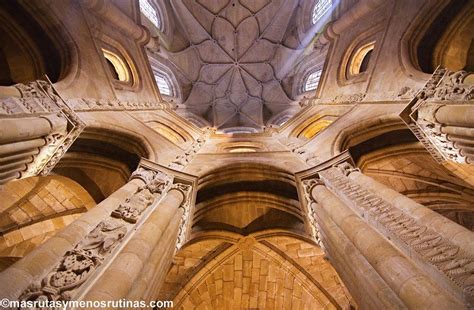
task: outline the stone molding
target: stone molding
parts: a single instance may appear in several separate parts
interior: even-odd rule
[[[95,272],[111,254],[113,250],[125,240],[126,236],[134,232],[137,222],[141,220],[144,211],[156,203],[171,186],[173,180],[172,176],[141,164],[138,169],[132,174],[131,179],[139,178],[146,183],[141,186],[112,212],[109,217],[103,220],[81,241],[71,250],[65,253],[60,261],[42,280],[33,283],[20,295],[19,300],[71,300],[78,292],[83,283],[93,276]]]
[[[85,98],[73,98],[66,100],[69,106],[76,111],[132,111],[155,110],[173,110],[177,107],[174,103],[165,101],[159,102],[145,102],[123,101],[116,99],[107,99]]]
[[[332,103],[337,104],[352,104],[362,102],[366,96],[366,94],[362,93],[353,93],[355,94],[345,95],[339,95],[335,97],[332,101]]]
[[[302,181],[303,192],[306,202],[305,212],[311,231],[311,235],[314,240],[320,247],[320,248],[325,249],[321,239],[321,235],[319,226],[316,219],[315,208],[312,206],[317,203],[311,194],[314,187],[318,185],[324,185],[323,181],[317,178],[312,178],[314,179],[309,179]]]
[[[175,251],[178,251],[184,244],[187,240],[187,236],[191,225],[192,205],[193,201],[192,200],[192,195],[193,191],[192,189],[192,185],[181,183],[176,183],[171,186],[171,189],[175,189],[180,191],[183,195],[184,198],[182,203],[179,208],[183,208],[183,214],[179,226],[178,234],[176,242]]]
[[[466,156],[462,154],[461,148],[451,141],[446,133],[442,132],[442,128],[445,124],[440,123],[436,118],[437,111],[442,107],[453,105],[461,105],[472,104],[474,99],[474,86],[465,84],[464,81],[471,73],[464,71],[453,72],[442,68],[437,68],[424,87],[416,95],[405,108],[400,115],[402,119],[427,150],[438,163],[442,163],[447,160],[459,163],[466,163]]]

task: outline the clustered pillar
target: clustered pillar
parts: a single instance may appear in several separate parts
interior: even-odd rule
[[[192,189],[192,183],[177,181],[168,168],[165,172],[157,170],[158,165],[151,165],[149,161],[143,160],[138,169],[133,173],[129,182],[25,257],[0,274],[0,297],[13,300],[118,300],[125,298],[132,300],[153,300],[166,273],[174,253],[180,228],[183,223],[184,206],[190,204]]]
[[[149,260],[154,249],[160,244],[160,247],[163,252],[159,257],[163,257],[164,249],[169,249],[171,245],[175,245],[178,231],[178,227],[172,224],[175,218],[181,218],[184,209],[180,207],[186,199],[185,194],[177,188],[172,188],[165,195],[163,199],[111,263],[95,284],[90,289],[85,298],[88,300],[117,300],[127,297],[130,292],[138,290],[138,288],[134,286],[140,282],[143,289],[150,283],[152,279],[144,279],[139,277],[145,269],[146,265]],[[166,238],[165,235],[168,228],[171,228],[171,233],[175,238]],[[153,268],[148,267],[149,275],[154,273]],[[132,292],[137,298],[141,298],[136,292]],[[167,239],[167,244],[159,241],[164,241]],[[174,247],[170,250],[174,253]],[[156,265],[159,266],[159,260]]]
[[[40,152],[49,142],[48,136],[61,135],[66,133],[67,121],[53,114],[35,118],[26,117],[20,119],[16,118],[12,119],[0,119],[0,184],[4,184],[12,180],[21,178],[23,173],[28,170],[28,165],[32,163]]]
[[[308,203],[311,207],[319,230],[319,234],[325,250],[331,261],[361,307],[369,309],[377,309],[389,307],[402,308],[414,308],[459,309],[471,307],[473,303],[474,279],[474,234],[465,228],[449,220],[365,175],[345,161],[307,173],[300,179],[306,196],[311,199]]]
[[[37,175],[47,175],[86,126],[74,112],[70,109],[48,81],[39,80],[24,84],[17,84],[11,87],[0,87],[0,186],[10,181]]]

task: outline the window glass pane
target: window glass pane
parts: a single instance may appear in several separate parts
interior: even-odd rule
[[[161,22],[156,11],[153,7],[148,1],[149,0],[140,0],[139,3],[141,12],[158,28],[161,28]]]
[[[155,79],[160,91],[160,92],[162,95],[171,96],[172,94],[171,90],[170,85],[167,78],[164,76],[157,74],[155,74]]]
[[[312,23],[315,24],[322,16],[326,14],[331,7],[332,5],[332,0],[318,0],[313,9],[312,16]]]
[[[308,91],[315,90],[318,86],[322,71],[320,70],[319,70],[312,73],[307,77],[304,88],[304,91]]]

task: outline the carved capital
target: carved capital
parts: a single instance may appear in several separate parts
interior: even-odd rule
[[[125,200],[125,202],[120,204],[118,208],[111,213],[111,216],[122,219],[130,223],[136,223],[141,215],[149,206],[153,204],[160,195],[168,188],[172,181],[172,177],[160,171],[153,170],[146,167],[141,166],[132,174],[131,179],[137,178],[142,180],[146,183],[137,189],[137,191],[130,197]]]
[[[356,172],[360,172],[360,170],[359,168],[355,168],[351,163],[347,162],[344,162],[334,166],[337,167],[345,176],[349,176],[351,173]]]
[[[187,204],[188,206],[190,203],[191,196],[192,190],[192,186],[188,184],[179,183],[175,183],[169,188],[171,189],[175,189],[181,192],[184,198],[180,208],[185,208]]]
[[[144,183],[149,183],[154,178],[156,171],[145,167],[139,166],[131,175],[130,179],[139,179],[143,180]]]
[[[141,179],[146,185],[150,190],[156,192],[162,189],[164,184],[169,185],[172,181],[173,177],[161,171],[156,170],[145,166],[139,166],[131,175],[130,179]]]
[[[302,181],[302,185],[305,191],[308,195],[311,195],[311,192],[314,187],[318,185],[325,185],[323,180],[318,177],[314,177],[316,178],[313,178],[305,180]],[[313,199],[312,197],[311,199]]]

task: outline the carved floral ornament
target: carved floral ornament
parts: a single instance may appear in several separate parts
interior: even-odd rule
[[[144,211],[152,206],[171,186],[173,177],[162,172],[141,166],[132,174],[131,179],[138,178],[146,182],[112,212],[109,218],[103,220],[90,232],[71,250],[66,252],[60,262],[41,280],[30,285],[20,296],[19,300],[71,300],[82,284],[87,281],[107,258],[110,254],[122,241],[126,235],[132,231],[135,225],[140,219]]]
[[[376,193],[367,189],[347,177],[352,173],[360,173],[360,170],[345,162],[331,167],[318,173],[321,180],[313,179],[302,182],[308,199],[315,200],[311,195],[312,187],[322,183],[350,207],[355,210],[357,214],[364,213],[363,219],[376,229],[382,231],[401,243],[403,248],[410,256],[417,255],[423,263],[431,266],[446,278],[456,292],[469,304],[474,303],[474,258],[458,246],[452,243],[440,234],[390,203]]]

